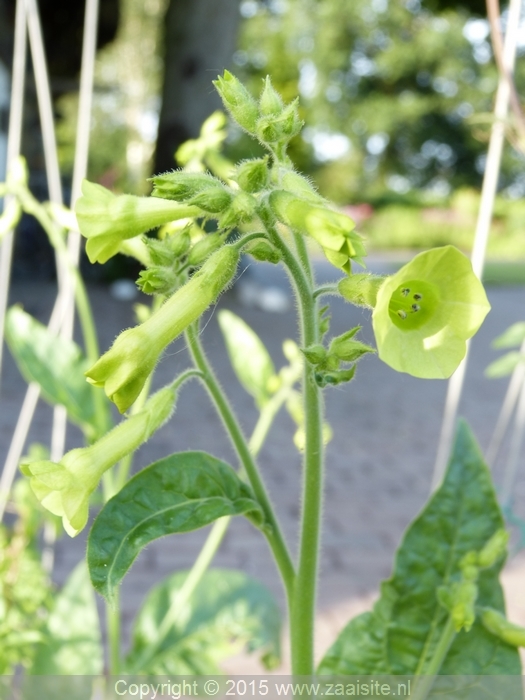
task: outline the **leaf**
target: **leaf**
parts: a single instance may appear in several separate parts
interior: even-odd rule
[[[127,483],[122,490],[107,503],[96,518],[89,537],[87,557],[92,583],[96,590],[111,602],[116,588],[141,550],[150,542],[165,535],[186,532],[200,528],[223,516],[244,514],[259,527],[265,527],[262,510],[248,486],[241,481],[230,466],[206,453],[196,451],[176,453],[153,464],[140,472]]]
[[[510,375],[514,370],[517,365],[525,360],[524,355],[517,351],[513,351],[508,353],[507,353],[491,363],[485,370],[485,376],[492,378],[498,378]]]
[[[258,581],[241,572],[229,570],[218,569],[207,571],[197,586],[188,603],[183,606],[175,622],[164,639],[159,642],[159,634],[163,619],[186,579],[188,571],[173,574],[151,590],[134,623],[132,646],[126,662],[126,672],[133,674],[171,675],[184,674],[211,674],[220,673],[219,662],[237,653],[245,646],[251,652],[258,650],[267,658],[278,660],[280,656],[280,634],[282,615],[273,595]],[[148,651],[158,645],[154,655],[149,659]]]
[[[247,392],[254,397],[259,407],[265,404],[270,397],[269,382],[275,375],[275,367],[266,348],[260,339],[250,327],[240,318],[228,310],[221,310],[218,315],[219,324],[224,337],[231,364],[240,382]]]
[[[45,632],[45,640],[38,647],[31,671],[31,675],[74,675],[85,676],[102,674],[103,660],[99,620],[94,593],[90,583],[86,564],[84,559],[72,572],[64,587],[56,597],[54,607],[49,616]]]
[[[91,437],[95,436],[98,424],[95,411],[94,388],[86,382],[84,375],[88,364],[79,347],[73,341],[53,335],[47,327],[37,321],[18,306],[12,306],[6,315],[6,339],[11,352],[24,379],[28,382],[36,382],[40,387],[44,399],[54,405],[63,405],[67,410],[69,419],[78,425]]]
[[[490,475],[467,424],[460,421],[453,452],[444,482],[406,532],[396,556],[392,578],[382,583],[380,598],[373,610],[357,617],[348,624],[320,664],[319,674],[410,675],[424,669],[438,641],[448,615],[438,603],[436,593],[440,586],[447,585],[459,577],[459,562],[468,551],[481,549],[495,532],[504,526]],[[439,672],[445,675],[520,674],[520,664],[517,652],[486,631],[478,619],[469,633],[459,632]],[[504,601],[498,578],[503,562],[480,573],[478,604],[504,612]]]
[[[503,349],[520,346],[525,339],[525,322],[519,322],[512,325],[504,331],[504,333],[494,339],[491,345],[496,349]]]

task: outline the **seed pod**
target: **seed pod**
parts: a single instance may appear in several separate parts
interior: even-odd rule
[[[511,622],[500,612],[490,608],[483,608],[481,614],[481,621],[483,625],[487,630],[500,639],[510,645],[518,647],[525,647],[525,628]]]

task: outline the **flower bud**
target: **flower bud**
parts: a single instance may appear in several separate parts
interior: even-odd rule
[[[193,267],[200,266],[209,256],[223,245],[224,241],[224,237],[219,233],[212,233],[197,241],[190,251],[187,258],[188,263]]]
[[[308,201],[321,205],[325,204],[324,198],[317,192],[315,188],[307,178],[292,170],[282,168],[279,172],[279,178],[280,184],[283,189]]]
[[[179,170],[158,175],[150,179],[154,186],[152,196],[179,201],[187,201],[199,193],[207,189],[214,188],[220,185],[220,181],[208,174],[200,173],[193,173]]]
[[[338,289],[341,295],[347,300],[357,306],[362,306],[368,308],[374,308],[377,298],[377,293],[385,278],[382,277],[366,274],[353,274],[344,278],[339,282]]]
[[[158,266],[140,271],[139,276],[136,282],[137,286],[144,294],[159,294],[168,295],[173,293],[180,285],[180,277],[172,267]]]
[[[229,208],[223,213],[219,220],[218,224],[221,229],[226,229],[235,227],[242,223],[248,222],[254,217],[257,205],[257,200],[251,195],[245,192],[240,191],[234,197]]]
[[[329,348],[329,352],[334,354],[339,360],[346,362],[354,362],[361,358],[364,354],[376,352],[373,348],[361,342],[354,339],[355,329],[354,329],[332,340]]]
[[[296,230],[312,237],[321,245],[326,256],[331,263],[349,273],[350,269],[350,260],[355,260],[360,263],[366,253],[360,236],[353,231],[354,223],[350,218],[343,214],[298,197],[286,191],[280,190],[271,193],[269,200],[270,205],[278,220]]]
[[[86,251],[91,262],[105,262],[119,251],[120,241],[137,236],[170,221],[194,216],[200,213],[197,208],[190,206],[182,206],[176,203],[153,197],[138,197],[130,195],[116,196],[104,187],[84,180],[82,186],[83,196],[77,200],[75,209],[80,232],[87,238]]]
[[[152,396],[141,411],[123,421],[98,441],[88,447],[75,449],[65,454],[59,463],[48,461],[34,461],[21,465],[22,472],[30,478],[31,488],[44,507],[54,514],[62,517],[64,526],[70,536],[75,536],[85,527],[88,518],[90,497],[97,487],[103,474],[125,456],[133,452],[166,422],[172,414],[177,392],[171,387],[165,387]]]
[[[267,262],[273,264],[278,264],[281,259],[281,254],[274,246],[267,241],[263,240],[251,240],[243,249],[245,253],[247,253],[253,257],[258,261],[263,262]]]
[[[452,590],[452,603],[451,615],[456,632],[458,632],[463,629],[468,632],[472,626],[475,620],[475,604],[478,594],[478,588],[475,582],[469,581],[461,581],[453,585]]]
[[[224,71],[223,76],[219,76],[217,80],[213,82],[222,100],[225,107],[237,123],[245,130],[252,135],[255,131],[256,124],[259,114],[259,110],[257,104],[246,88],[242,84],[239,80],[228,71]]]
[[[482,568],[488,568],[492,566],[500,559],[506,555],[509,538],[509,534],[505,529],[500,529],[493,535],[478,554],[478,566]]]
[[[491,633],[509,645],[517,647],[525,647],[525,628],[511,622],[499,611],[489,608],[483,608],[481,614],[481,621],[484,627]]]
[[[264,80],[264,86],[259,101],[259,109],[262,115],[267,116],[280,114],[284,108],[284,104],[282,99],[278,92],[273,88],[270,77],[266,76]]]
[[[187,283],[173,294],[147,321],[140,325],[125,331],[118,336],[113,345],[86,373],[87,380],[95,386],[104,388],[106,395],[114,402],[121,413],[127,410],[137,398],[163,350],[206,310],[217,298],[234,277],[239,258],[238,250],[230,246],[224,246],[210,257],[199,271],[195,273]]]
[[[265,189],[268,184],[269,177],[268,170],[268,159],[266,158],[246,161],[239,166],[236,177],[237,182],[242,190],[249,193],[255,193]]]
[[[317,365],[322,364],[326,360],[327,352],[325,348],[321,344],[317,344],[301,350],[303,354],[307,360],[310,364]]]
[[[225,211],[229,206],[233,196],[223,187],[218,186],[218,187],[209,188],[200,192],[190,199],[188,203],[198,207],[206,212],[214,214]]]
[[[266,116],[262,116],[257,122],[257,127],[256,131],[257,137],[262,143],[270,145],[277,144],[286,144],[295,136],[299,134],[304,123],[299,117],[298,108],[298,100],[295,100],[287,106],[278,114],[273,114]]]

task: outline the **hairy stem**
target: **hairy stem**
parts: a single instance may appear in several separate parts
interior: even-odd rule
[[[323,455],[322,424],[323,408],[319,389],[315,381],[313,367],[305,362],[303,380],[303,393],[306,437],[305,442],[303,491],[300,538],[299,559],[290,614],[291,634],[292,672],[296,675],[314,675],[314,634],[316,593],[323,486]],[[283,261],[289,272],[298,302],[301,327],[301,341],[304,348],[319,341],[317,306],[312,294],[311,273],[307,274],[276,231],[273,216],[269,208],[262,205],[259,214],[269,234],[271,240],[281,253]]]
[[[271,531],[266,535],[283,580],[288,600],[291,600],[295,575],[293,564],[274,512],[258,470],[257,466],[233,411],[206,357],[198,336],[197,328],[191,325],[186,332],[187,343],[195,365],[203,374],[203,381],[215,405],[236,450],[256,497],[260,504],[271,527]]]

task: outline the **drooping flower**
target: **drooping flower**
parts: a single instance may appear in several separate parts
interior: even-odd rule
[[[378,292],[372,319],[380,359],[395,369],[422,378],[447,378],[455,371],[466,353],[466,341],[477,332],[490,308],[483,286],[474,273],[470,261],[459,250],[449,245],[419,254],[395,274],[385,279]]]
[[[218,297],[233,278],[239,258],[238,250],[231,246],[225,246],[209,257],[200,270],[194,274],[184,286],[180,288],[145,322],[120,334],[112,346],[86,373],[87,380],[96,387],[103,387],[108,398],[115,403],[121,413],[127,410],[137,398],[163,350],[206,310]]]
[[[79,229],[82,235],[87,238],[86,251],[91,262],[103,263],[119,252],[121,242],[142,234],[156,227],[172,221],[196,216],[201,212],[197,207],[181,205],[175,202],[154,197],[141,197],[130,195],[115,195],[104,187],[84,180],[82,186],[83,195],[76,203],[75,210]]]
[[[21,465],[21,470],[30,480],[31,488],[43,506],[56,515],[62,517],[65,530],[71,537],[77,534],[85,527],[88,517],[90,496],[96,489],[103,474],[125,456],[133,452],[166,422],[172,413],[176,397],[176,390],[169,386],[160,390],[149,399],[141,411],[123,421],[98,441],[88,447],[74,449],[64,455],[59,463],[46,460],[29,462]]]

